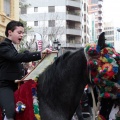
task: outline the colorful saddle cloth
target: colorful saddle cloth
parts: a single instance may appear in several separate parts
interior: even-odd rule
[[[15,107],[16,113],[15,120],[40,120],[39,110],[37,98],[37,94],[36,90],[37,84],[34,80],[28,80],[28,81],[21,85],[19,89],[14,93],[15,98],[16,108]],[[0,116],[0,120],[2,120],[2,116]]]

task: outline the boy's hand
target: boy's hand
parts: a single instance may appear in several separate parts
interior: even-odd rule
[[[42,54],[52,53],[52,50],[48,48],[46,48],[46,49],[42,51]]]

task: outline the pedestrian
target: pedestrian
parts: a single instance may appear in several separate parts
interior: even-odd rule
[[[7,24],[5,32],[6,37],[3,42],[0,43],[0,104],[1,108],[5,110],[5,116],[4,120],[14,120],[15,112],[14,96],[14,92],[17,88],[17,83],[15,83],[15,80],[19,80],[23,78],[24,76],[24,69],[22,65],[20,64],[23,62],[27,62],[34,61],[38,60],[42,58],[42,54],[45,53],[45,54],[53,52],[51,50],[47,48],[41,52],[37,51],[38,52],[34,52],[18,53],[18,52],[14,46],[14,44],[19,44],[22,40],[24,32],[24,27],[22,23],[18,21],[12,21]]]

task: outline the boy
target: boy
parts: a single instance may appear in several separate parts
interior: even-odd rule
[[[1,108],[5,110],[5,116],[4,120],[14,120],[15,109],[14,100],[14,92],[17,88],[17,83],[16,85],[15,80],[20,80],[23,76],[24,78],[24,69],[21,63],[22,62],[26,62],[35,61],[41,59],[42,52],[43,53],[49,53],[53,52],[51,50],[47,48],[41,52],[34,52],[18,53],[13,44],[18,44],[21,42],[24,32],[24,27],[22,23],[18,21],[12,21],[7,24],[5,33],[6,37],[4,41],[0,43],[0,104]]]

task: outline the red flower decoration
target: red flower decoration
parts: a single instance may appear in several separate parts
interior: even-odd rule
[[[106,120],[102,115],[98,115],[98,119],[101,120]]]
[[[105,74],[106,78],[109,78],[107,79],[111,80],[115,74],[113,71],[110,71]]]
[[[105,99],[106,98],[110,98],[110,94],[106,92],[104,94]]]
[[[98,72],[96,71],[91,71],[91,76],[93,77],[97,76]]]
[[[105,54],[109,53],[108,52],[108,51],[105,47],[103,50],[104,55]]]
[[[98,78],[94,78],[94,82],[96,85],[99,81],[99,79]]]

